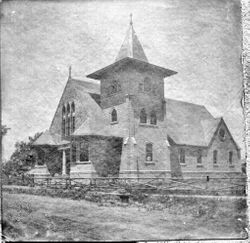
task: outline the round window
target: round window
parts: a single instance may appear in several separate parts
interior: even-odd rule
[[[225,138],[225,130],[221,128],[219,131],[219,135],[221,140],[224,140]]]

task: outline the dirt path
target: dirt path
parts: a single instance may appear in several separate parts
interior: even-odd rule
[[[228,218],[223,219],[220,215],[209,218],[195,217],[190,214],[182,214],[168,210],[170,209],[148,211],[147,209],[130,205],[117,207],[111,206],[99,206],[95,203],[89,202],[84,200],[80,201],[23,194],[13,194],[3,193],[3,200],[4,219],[23,233],[15,236],[19,240],[93,240],[151,240],[178,239],[182,238],[186,239],[217,238],[230,238],[241,237],[240,232],[236,232],[235,226],[232,222],[234,216],[232,213],[232,220]],[[9,237],[13,237],[9,232]]]

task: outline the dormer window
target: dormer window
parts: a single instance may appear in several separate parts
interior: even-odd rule
[[[116,109],[113,109],[111,113],[111,120],[112,124],[113,122],[117,122],[117,113]]]
[[[147,115],[145,109],[143,108],[140,113],[140,123],[147,123]]]
[[[155,125],[157,125],[157,119],[156,112],[154,111],[152,111],[150,115],[150,124]]]

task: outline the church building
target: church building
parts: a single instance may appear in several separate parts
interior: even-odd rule
[[[183,101],[166,98],[164,92],[164,82],[168,82],[168,76],[177,75],[177,71],[155,65],[150,63],[136,34],[131,18],[126,36],[114,63],[93,72],[87,75],[88,81],[73,79],[70,68],[67,82],[50,126],[33,144],[38,152],[38,165],[33,169],[34,173],[46,173],[53,176],[57,174],[74,178],[81,178],[104,177],[108,176],[124,178],[191,177],[226,175],[233,176],[241,173],[240,150],[223,118],[215,118],[204,106]],[[90,79],[97,80],[91,83]]]

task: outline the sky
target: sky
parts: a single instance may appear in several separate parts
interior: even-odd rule
[[[64,1],[4,1],[1,5],[1,68],[2,102],[2,123],[11,128],[3,140],[3,157],[8,160],[14,149],[14,144],[49,128],[51,122],[68,77],[68,67],[72,64],[72,78],[87,80],[86,75],[114,62],[129,26],[129,14],[133,13],[133,22],[134,28],[150,63],[177,71],[177,75],[165,79],[165,97],[191,102],[203,105],[216,117],[223,116],[235,140],[242,149],[242,155],[244,155],[244,132],[243,113],[240,103],[242,92],[241,37],[241,13],[239,0],[141,0],[130,1],[126,0],[84,1]]]

